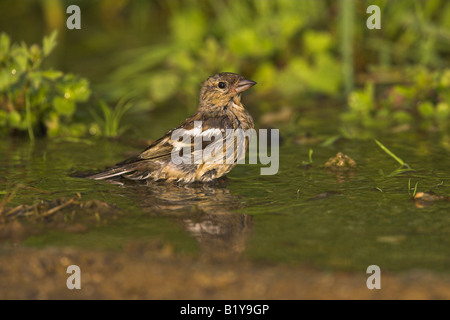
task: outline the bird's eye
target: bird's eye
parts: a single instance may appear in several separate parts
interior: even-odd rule
[[[219,82],[218,85],[218,87],[222,89],[226,87],[226,83],[224,82]]]

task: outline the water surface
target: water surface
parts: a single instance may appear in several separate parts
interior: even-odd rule
[[[173,247],[177,252],[195,257],[245,259],[262,264],[308,265],[325,270],[348,270],[361,271],[374,264],[391,271],[425,269],[440,272],[449,270],[450,222],[449,201],[438,201],[422,207],[412,200],[412,189],[418,181],[417,191],[450,195],[450,178],[448,168],[449,152],[432,137],[420,139],[405,137],[381,137],[382,142],[410,165],[415,171],[389,176],[399,165],[372,141],[340,140],[329,147],[322,147],[317,143],[305,146],[285,142],[280,149],[280,168],[278,174],[271,176],[260,176],[260,165],[239,165],[223,180],[213,185],[183,186],[161,183],[134,183],[119,185],[70,177],[74,171],[98,169],[114,164],[141,149],[123,141],[95,140],[77,142],[41,140],[32,144],[23,140],[7,139],[0,144],[0,191],[4,194],[17,192],[7,205],[14,206],[77,196],[86,201],[96,199],[116,206],[120,217],[95,225],[91,225],[80,233],[49,227],[20,241],[19,246],[43,247],[58,246],[102,250],[121,250],[131,243],[157,241]],[[321,166],[339,151],[348,155],[357,162],[357,169],[344,172],[329,172]],[[304,166],[310,148],[314,149],[312,166]],[[4,246],[13,240],[3,239]]]

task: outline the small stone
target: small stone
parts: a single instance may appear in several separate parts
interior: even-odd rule
[[[335,170],[344,170],[353,169],[357,167],[357,165],[355,161],[348,156],[340,152],[338,152],[336,156],[329,159],[324,165],[325,168]]]

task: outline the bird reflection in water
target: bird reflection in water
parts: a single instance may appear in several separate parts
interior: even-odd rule
[[[201,254],[208,258],[237,257],[245,250],[245,246],[253,227],[253,216],[239,213],[239,209],[244,207],[242,198],[232,194],[226,186],[226,178],[217,179],[214,183],[206,184],[202,183],[185,185],[178,185],[174,183],[167,183],[149,182],[144,185],[132,184],[135,192],[144,211],[160,216],[169,217],[176,223],[180,225],[199,242]]]

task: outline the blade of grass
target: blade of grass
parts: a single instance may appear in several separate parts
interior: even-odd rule
[[[395,170],[394,171],[387,175],[385,176],[387,177],[391,177],[396,176],[402,174],[406,172],[409,172],[414,171],[413,169],[409,168],[399,168]]]
[[[333,136],[329,138],[320,144],[321,147],[327,147],[332,145],[343,136],[339,135],[336,135],[334,136]]]
[[[29,95],[27,92],[25,95],[26,113],[26,120],[29,137],[30,141],[33,142],[34,140],[34,135],[31,118],[30,101]]]
[[[118,102],[114,108],[109,106],[108,104],[103,101],[99,101],[99,105],[101,112],[101,117],[95,112],[91,110],[91,115],[100,127],[102,134],[106,137],[118,137],[129,127],[121,125],[121,121],[125,113],[129,111],[133,106],[132,101],[128,101],[126,96]]]
[[[398,162],[401,166],[401,167],[405,167],[409,169],[411,169],[411,167],[400,158],[397,156],[380,142],[376,139],[375,140],[375,141],[382,150]]]
[[[418,182],[416,182],[413,193],[412,197],[416,197],[415,196],[417,192]]]
[[[308,157],[309,161],[302,161],[302,164],[306,166],[311,166],[313,163],[312,157],[313,153],[313,149],[309,149],[309,153]]]

